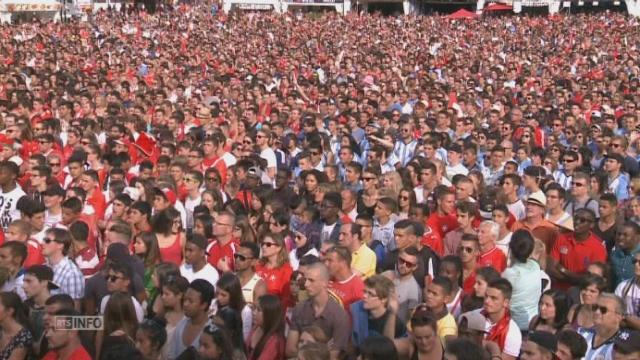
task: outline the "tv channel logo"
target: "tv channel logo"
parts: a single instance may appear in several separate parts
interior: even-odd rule
[[[104,320],[103,316],[55,316],[53,320],[54,320],[54,328],[57,330],[67,330],[90,331],[103,330],[104,324]]]

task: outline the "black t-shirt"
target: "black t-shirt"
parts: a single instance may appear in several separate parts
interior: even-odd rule
[[[601,239],[602,239],[606,247],[608,255],[610,254],[615,244],[616,238],[617,223],[614,223],[614,225],[604,231],[600,230],[599,226],[596,224],[593,229],[593,233],[597,235]]]
[[[372,335],[372,332],[382,335],[384,334],[384,328],[387,321],[391,313],[387,310],[384,315],[378,318],[374,318],[370,317],[368,321],[369,334]],[[406,327],[404,323],[396,316],[395,333],[395,338],[403,337],[406,333]]]

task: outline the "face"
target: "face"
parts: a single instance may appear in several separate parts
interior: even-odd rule
[[[488,285],[484,278],[477,276],[473,287],[475,293],[477,297],[484,298],[486,294],[487,286]]]
[[[402,276],[412,274],[416,268],[418,259],[414,256],[408,254],[402,251],[398,256],[397,267],[398,273]]]
[[[540,317],[545,320],[554,320],[556,313],[555,305],[552,297],[548,295],[542,295],[539,306],[540,308]]]
[[[58,330],[53,326],[51,326],[47,329],[46,336],[50,349],[53,350],[60,349],[66,346],[69,342],[72,336],[78,335],[67,330]]]
[[[448,297],[445,293],[443,288],[438,285],[432,284],[425,288],[425,301],[428,307],[433,310],[438,310],[447,303]]]
[[[107,277],[107,287],[110,292],[120,291],[124,292],[128,291],[129,279],[125,278],[122,273],[116,272],[109,270]]]
[[[449,194],[448,195],[444,195],[441,199],[439,205],[443,213],[448,214],[453,213],[455,209],[455,195]]]
[[[169,309],[173,309],[181,303],[183,295],[181,294],[177,294],[168,289],[169,288],[164,287],[162,290],[161,298],[164,306]]]
[[[580,291],[580,295],[582,300],[582,303],[588,305],[596,303],[600,292],[596,285],[590,285]]]
[[[574,224],[574,232],[578,234],[584,234],[590,231],[594,223],[595,219],[589,212],[584,211],[580,211],[575,214],[573,218]]]
[[[144,357],[149,358],[154,354],[153,344],[146,331],[138,329],[136,333],[135,342],[136,348],[141,352]]]
[[[571,350],[568,346],[558,341],[557,345],[557,349],[556,354],[557,360],[573,360],[574,356],[572,355]]]
[[[234,257],[234,264],[236,271],[242,271],[252,266],[254,260],[251,251],[247,248],[241,247],[238,248]]]
[[[203,332],[200,338],[200,342],[198,352],[200,356],[204,359],[219,359],[223,355],[222,350],[214,341],[212,335]]]
[[[28,298],[30,298],[39,294],[47,288],[48,282],[44,281],[40,281],[38,278],[31,274],[25,274],[23,284],[23,288]]]
[[[200,312],[205,311],[207,307],[206,304],[202,303],[200,293],[190,287],[185,293],[183,299],[183,308],[185,316],[192,318],[199,314]]]
[[[637,244],[638,240],[633,228],[628,226],[622,226],[619,230],[617,234],[617,241],[616,243],[619,248],[625,250],[632,250]]]
[[[552,360],[552,354],[548,352],[543,352],[537,344],[531,341],[523,342],[520,355],[520,359],[525,360]]]
[[[429,326],[421,326],[413,329],[412,334],[419,352],[423,353],[428,352],[432,350],[434,346],[441,346],[438,344],[439,340],[436,332]]]
[[[609,202],[605,201],[600,201],[599,204],[599,212],[601,217],[604,217],[609,216],[615,214],[615,206],[612,206]]]
[[[261,243],[262,255],[262,256],[267,258],[278,255],[282,248],[282,246],[272,238],[270,237],[265,237]]]
[[[191,265],[196,263],[203,258],[204,254],[203,255],[203,250],[196,245],[190,242],[187,242],[185,246],[185,263],[190,264],[192,264]]]
[[[603,326],[609,328],[615,328],[619,327],[620,322],[622,318],[622,314],[619,313],[615,300],[607,298],[600,297],[596,302],[597,306],[595,308],[593,320],[596,327]]]
[[[305,273],[305,282],[304,284],[308,294],[312,297],[318,295],[324,289],[326,289],[327,284],[327,280],[322,278],[321,274],[317,271],[311,269]]]
[[[490,314],[494,314],[498,313],[509,306],[509,301],[504,296],[501,291],[495,288],[487,287],[484,299],[484,310]]]
[[[216,296],[217,301],[219,306],[225,306],[229,304],[230,299],[230,295],[228,291],[220,289],[218,289]]]

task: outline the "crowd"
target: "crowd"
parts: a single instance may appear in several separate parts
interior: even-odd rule
[[[387,18],[375,15],[219,13],[209,3],[165,8],[153,15],[138,10],[96,13],[86,22],[0,24],[0,359],[206,359],[210,360],[439,359],[516,359],[601,360],[640,359],[640,35],[637,20],[614,12],[543,17],[507,16],[457,22],[439,16]],[[103,327],[85,330],[57,320],[78,316],[102,316]]]

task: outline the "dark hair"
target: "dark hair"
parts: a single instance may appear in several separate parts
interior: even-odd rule
[[[285,326],[283,309],[279,298],[274,295],[269,294],[258,297],[258,306],[262,309],[263,317],[263,334],[254,349],[252,360],[257,359],[262,352],[268,340],[273,336],[284,337]]]
[[[570,329],[564,329],[556,334],[557,342],[567,346],[570,350],[572,359],[579,359],[583,358],[586,353],[588,347],[586,341],[584,337],[575,331]]]
[[[0,292],[0,301],[5,309],[5,311],[8,309],[13,309],[14,311],[13,316],[14,320],[25,328],[29,330],[29,324],[28,309],[24,303],[18,295],[14,292]]]
[[[70,310],[75,309],[75,304],[73,299],[70,295],[66,294],[54,294],[56,295],[52,295],[45,301],[45,305],[51,305],[58,304],[60,308],[61,309],[66,309]]]
[[[220,349],[223,355],[222,355],[221,359],[231,359],[234,351],[233,349],[233,345],[227,330],[223,327],[220,327],[212,323],[204,327],[202,335],[212,336],[213,341]]]
[[[380,336],[370,336],[364,340],[358,348],[359,354],[363,360],[398,360],[398,354],[394,344],[391,340],[386,337]]]
[[[509,248],[510,252],[517,261],[521,263],[526,263],[533,251],[535,246],[535,242],[532,235],[528,230],[524,229],[520,229],[515,231],[512,235],[511,240],[509,244]]]
[[[166,342],[167,340],[167,335],[166,326],[167,322],[162,318],[154,317],[155,318],[148,319],[142,322],[137,330],[145,332],[151,343],[153,348],[157,351],[160,351]]]
[[[89,227],[87,223],[81,220],[76,220],[78,221],[73,222],[69,228],[71,235],[73,240],[77,242],[83,242],[83,243],[88,241],[89,233]]]
[[[607,284],[606,279],[598,275],[592,274],[585,274],[580,282],[579,286],[580,290],[583,290],[592,285],[595,285],[597,289],[601,292],[605,291],[607,286]]]
[[[207,304],[207,309],[211,302],[215,296],[215,290],[213,286],[207,281],[203,279],[194,279],[189,285],[189,287],[200,294],[200,298],[201,302]]]
[[[26,244],[22,242],[18,241],[8,241],[0,246],[0,248],[7,248],[11,254],[12,258],[18,258],[20,261],[20,266],[22,266],[28,254],[28,250]]]
[[[213,233],[213,226],[214,220],[207,210],[207,212],[199,215],[195,217],[194,224],[194,228],[195,226],[195,221],[200,221],[202,224],[204,228],[204,234],[205,238],[210,239],[214,238]]]
[[[161,261],[161,256],[157,238],[155,234],[151,232],[141,232],[136,235],[133,240],[140,239],[144,243],[147,250],[145,254],[139,255],[144,263],[145,267],[153,267]]]
[[[134,338],[138,323],[136,312],[131,296],[128,294],[120,292],[116,292],[111,294],[105,308],[104,315],[104,330],[105,334],[110,334],[117,330],[123,330],[129,337]]]
[[[451,294],[452,288],[453,286],[450,279],[444,276],[437,276],[432,280],[431,284],[434,285],[440,286],[443,290],[445,295],[447,295]]]
[[[187,279],[181,276],[170,275],[161,283],[161,287],[164,291],[165,287],[169,291],[176,295],[179,294],[184,294],[189,287],[189,283]]]
[[[151,226],[154,233],[162,234],[167,235],[172,231],[173,227],[173,223],[176,218],[180,218],[180,214],[174,207],[169,207],[159,212],[152,217],[151,222]]]
[[[462,284],[463,276],[462,266],[463,267],[461,258],[458,256],[452,255],[448,255],[443,258],[440,264],[441,269],[444,263],[452,264],[458,274],[459,275],[457,280],[459,285],[460,285]]]
[[[490,266],[485,266],[487,267],[483,267],[476,270],[476,277],[480,276],[481,277],[486,281],[484,282],[490,283],[495,280],[499,279],[501,276],[494,268]]]
[[[257,243],[246,241],[242,241],[239,246],[250,250],[253,258],[259,258],[260,254],[260,249]]]
[[[217,291],[223,290],[229,293],[229,302],[228,306],[233,309],[240,313],[241,313],[246,304],[242,291],[242,286],[238,277],[234,273],[230,272],[226,272],[221,276],[216,284]]]
[[[455,356],[457,360],[481,360],[486,358],[484,351],[478,344],[469,339],[460,337],[448,342],[446,350],[446,353],[449,353]]]
[[[567,295],[562,291],[555,289],[550,289],[542,293],[541,300],[543,296],[548,296],[552,298],[554,304],[555,310],[555,316],[552,324],[548,324],[557,330],[559,330],[564,327],[568,320],[569,307],[569,303]],[[538,316],[538,320],[534,326],[537,326],[542,319]]]
[[[497,289],[501,292],[504,297],[508,299],[511,299],[512,294],[513,290],[513,286],[511,284],[507,279],[502,278],[498,278],[488,283],[488,287],[492,288]]]

